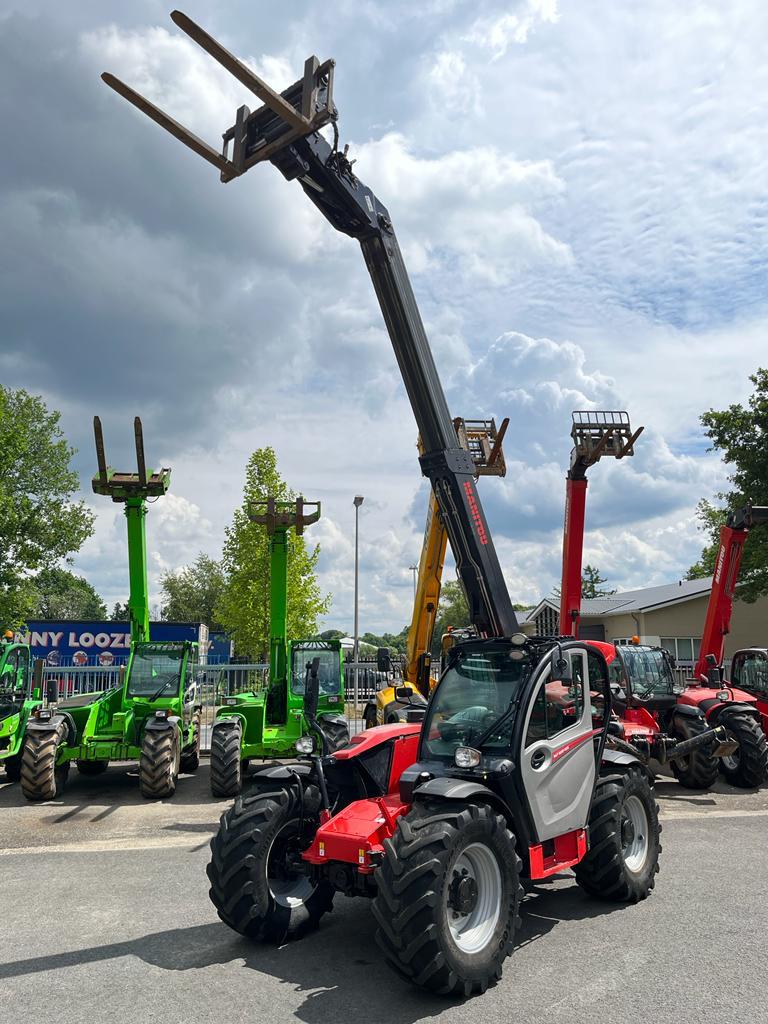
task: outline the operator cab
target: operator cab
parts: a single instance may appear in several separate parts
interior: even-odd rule
[[[291,691],[293,695],[303,697],[305,692],[307,671],[314,661],[318,660],[317,672],[319,687],[319,699],[329,704],[340,704],[343,700],[343,684],[340,646],[324,641],[296,641],[291,644]]]
[[[732,662],[730,679],[732,686],[739,688],[756,695],[764,700],[768,700],[768,649],[753,648],[739,651],[735,654]]]
[[[0,646],[0,719],[7,717],[18,712],[20,706],[29,697],[32,677],[29,648],[24,645],[9,644]]]
[[[643,707],[652,711],[669,709],[675,706],[684,687],[678,683],[673,672],[674,660],[671,654],[662,648],[633,644],[616,646],[616,656],[609,665],[610,684],[614,700],[620,707]]]

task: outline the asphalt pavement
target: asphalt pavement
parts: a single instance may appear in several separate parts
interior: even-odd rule
[[[435,998],[404,983],[379,960],[367,901],[340,897],[317,931],[281,948],[253,945],[221,925],[208,899],[205,872],[209,840],[228,801],[210,797],[206,762],[196,776],[182,776],[174,799],[156,804],[140,798],[135,766],[111,766],[105,776],[86,779],[73,770],[63,798],[47,805],[26,804],[17,785],[0,784],[0,1024],[123,1024],[127,1022],[305,1022],[309,1024],[356,1021],[408,1024],[432,1019],[463,1024],[559,1024],[662,1024],[768,1023],[765,976],[768,947],[768,791],[744,794],[719,783],[715,793],[690,793],[669,780],[659,781],[664,846],[656,891],[641,905],[612,907],[587,898],[567,873],[550,885],[532,887],[524,903],[522,932],[501,981],[492,991],[461,1004]]]

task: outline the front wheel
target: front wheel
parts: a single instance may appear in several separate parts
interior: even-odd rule
[[[327,881],[314,882],[308,873],[309,867],[301,858],[301,852],[309,846],[319,825],[320,794],[316,787],[308,786],[302,796],[293,789],[276,791],[238,800],[221,818],[218,832],[211,841],[211,860],[206,869],[211,886],[209,894],[221,920],[234,930],[253,939],[281,943],[292,933],[303,927],[316,925],[324,914],[332,909],[333,889]]]
[[[591,895],[610,901],[634,903],[646,898],[655,885],[655,877],[659,870],[660,840],[661,827],[653,788],[645,772],[637,767],[622,775],[613,775],[598,780],[589,820],[590,849],[575,869],[576,882]]]
[[[139,766],[139,778],[141,795],[148,799],[162,799],[170,797],[175,793],[180,765],[180,746],[178,730],[172,726],[161,729],[147,729],[144,735]]]
[[[63,791],[69,771],[69,763],[56,765],[60,747],[65,737],[66,727],[62,721],[54,728],[45,730],[27,729],[22,755],[20,776],[22,791],[27,800],[38,802],[55,799]]]
[[[763,784],[768,776],[768,742],[759,725],[751,716],[744,714],[731,714],[721,720],[725,727],[729,738],[736,739],[739,745],[738,749],[731,754],[721,758],[721,770],[726,780],[733,785],[742,788],[756,788]]]
[[[197,771],[199,767],[201,739],[201,727],[200,714],[195,714],[192,724],[193,737],[191,742],[187,746],[182,749],[180,763],[180,771],[186,774],[191,774]]]
[[[521,861],[516,853],[514,836],[508,831],[505,820],[486,805],[426,801],[417,803],[399,822],[394,837],[385,842],[385,858],[376,872],[377,894],[372,907],[378,925],[377,940],[391,966],[413,983],[443,995],[466,996],[485,991],[501,977],[503,962],[510,955],[519,918]]]
[[[218,797],[233,797],[241,793],[243,772],[241,758],[242,725],[239,717],[214,723],[211,739],[210,764],[210,782],[212,795]]]

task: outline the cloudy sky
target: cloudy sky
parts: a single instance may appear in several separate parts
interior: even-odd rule
[[[724,483],[724,466],[707,449],[697,418],[702,410],[746,398],[749,373],[767,361],[768,6],[758,0],[610,4],[600,0],[338,0],[332,4],[189,0],[184,10],[281,89],[298,77],[308,54],[336,58],[335,98],[357,171],[392,213],[454,415],[510,417],[506,480],[486,479],[479,484],[513,599],[534,603],[557,583],[571,410],[624,407],[646,429],[633,460],[593,469],[585,555],[620,589],[677,579],[701,550],[694,505]],[[245,461],[255,447],[273,445],[288,483],[323,505],[323,518],[310,534],[322,546],[321,583],[335,597],[327,625],[351,627],[354,494],[365,495],[361,518],[361,629],[401,629],[410,615],[411,564],[418,559],[427,494],[416,460],[414,423],[358,246],[329,227],[299,190],[266,165],[223,187],[215,171],[102,86],[99,72],[114,71],[215,146],[240,104],[254,99],[177,29],[157,0],[0,1],[0,115],[5,143],[0,168],[0,380],[42,395],[61,415],[98,529],[74,562],[110,603],[127,595],[124,525],[117,507],[91,494],[93,413],[103,416],[109,460],[120,469],[131,466],[132,416],[143,417],[148,461],[173,467],[172,492],[152,508],[148,525],[153,588],[162,569],[182,567],[201,550],[218,557],[225,526],[240,499]]]

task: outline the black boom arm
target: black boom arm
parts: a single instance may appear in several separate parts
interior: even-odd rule
[[[221,155],[112,75],[104,74],[104,81],[185,144],[220,169],[222,181],[229,181],[262,160],[270,160],[288,180],[297,180],[311,200],[335,228],[359,241],[377,296],[424,446],[419,463],[434,489],[469,606],[470,618],[481,636],[507,636],[517,631],[518,625],[477,489],[472,457],[460,446],[389,213],[372,191],[357,178],[346,155],[320,135],[318,128],[331,121],[336,139],[336,111],[331,98],[333,61],[307,60],[303,79],[279,94],[274,93],[259,77],[185,16],[176,11],[171,15],[176,24],[265,102],[251,114],[245,106],[238,110],[235,125],[224,134],[225,150]],[[232,160],[226,151],[231,142]]]

